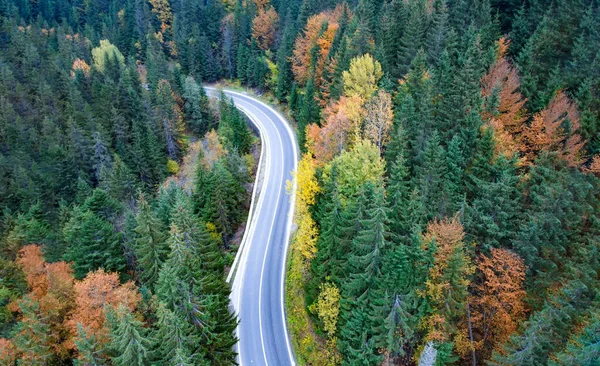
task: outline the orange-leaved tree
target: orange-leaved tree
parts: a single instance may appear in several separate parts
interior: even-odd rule
[[[0,338],[0,364],[5,365],[14,365],[16,359],[17,353],[16,347],[14,345],[10,340],[4,338]]]
[[[80,324],[87,334],[93,334],[99,344],[106,344],[109,339],[109,330],[106,324],[106,317],[105,308],[109,307],[115,309],[122,306],[132,312],[136,309],[138,302],[142,299],[134,283],[130,281],[124,284],[120,284],[118,273],[106,273],[102,268],[96,271],[89,273],[82,281],[78,281],[75,285],[75,308],[68,322],[71,334],[75,337],[79,337],[78,324]]]
[[[290,60],[292,65],[292,71],[297,82],[303,85],[312,77],[317,88],[320,86],[323,72],[328,55],[331,48],[334,37],[339,26],[338,22],[343,10],[343,6],[338,5],[335,10],[323,12],[310,17],[303,31],[297,38],[295,42],[293,52]]]
[[[342,96],[338,101],[327,106],[322,113],[323,116],[322,127],[315,125],[310,125],[307,129],[307,138],[309,149],[315,156],[318,162],[322,164],[329,162],[338,154],[355,143],[360,139],[360,126],[364,115],[363,102],[359,96],[354,96],[350,98]]]
[[[279,21],[279,17],[275,9],[271,6],[264,8],[259,8],[257,14],[253,20],[252,27],[252,36],[255,38],[260,49],[265,50],[269,50],[273,45],[277,31]]]
[[[575,103],[570,100],[563,91],[559,91],[552,99],[547,107],[543,110],[535,115],[530,125],[523,128],[521,139],[520,149],[523,153],[528,163],[531,163],[541,151],[549,151],[556,152],[560,158],[566,161],[569,166],[574,167],[579,167],[582,163],[582,150],[586,142],[578,132],[580,127],[580,117],[578,109]]]
[[[426,341],[438,343],[450,342],[457,333],[458,323],[467,313],[466,304],[471,277],[474,271],[472,261],[468,254],[464,240],[465,232],[456,215],[453,219],[436,220],[428,224],[426,232],[423,237],[424,249],[433,252],[434,261],[429,273],[429,277],[425,285],[425,295],[432,309],[432,313],[426,321],[427,331]]]
[[[472,332],[478,355],[477,359],[482,360],[486,359],[516,332],[520,323],[524,319],[526,311],[524,300],[526,293],[524,289],[525,273],[526,268],[522,259],[516,254],[509,250],[492,248],[489,256],[481,255],[477,261],[477,279],[473,287],[473,294],[469,299],[471,318]],[[468,334],[468,328],[463,333]]]
[[[527,115],[524,106],[527,100],[520,92],[520,77],[518,71],[503,54],[508,43],[503,37],[499,42],[499,57],[481,81],[481,90],[482,94],[486,99],[486,107],[483,111],[482,116],[492,127],[494,131],[494,138],[496,142],[496,153],[510,157],[519,151],[518,146],[515,140],[514,135],[520,131],[527,119]]]
[[[74,280],[73,271],[67,262],[45,263],[40,246],[30,244],[21,249],[17,262],[25,274],[30,292],[26,297],[10,307],[21,313],[20,321],[23,325],[29,323],[43,325],[50,352],[60,358],[67,358],[72,346],[72,342],[65,321],[73,308],[74,292]],[[31,336],[20,332],[23,337]],[[20,353],[27,350],[19,349]],[[18,344],[25,347],[30,348],[26,345]],[[23,331],[27,327],[22,327]]]

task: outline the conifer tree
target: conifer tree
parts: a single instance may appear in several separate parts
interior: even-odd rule
[[[185,79],[184,86],[184,92],[183,96],[185,100],[185,105],[186,121],[189,127],[199,136],[204,135],[214,124],[213,118],[210,112],[208,99],[203,87],[197,84],[193,77],[189,76]]]
[[[435,131],[428,139],[423,156],[423,161],[416,171],[415,181],[418,187],[429,218],[442,217],[447,211],[447,201],[446,203],[447,192],[446,175],[447,171],[446,156],[444,149],[440,145],[440,137]]]
[[[143,323],[135,318],[133,314],[127,309],[122,307],[117,310],[117,322],[111,331],[112,342],[110,347],[114,350],[115,356],[111,359],[116,366],[128,366],[126,365],[142,366],[148,364],[149,350],[151,346],[151,341],[147,338],[146,331],[143,327]]]
[[[76,208],[74,213],[63,229],[64,238],[68,245],[65,255],[65,259],[73,262],[73,266],[76,278],[81,279],[89,272],[101,268],[111,271],[122,272],[125,268],[125,260],[120,241],[120,235],[114,232],[113,226],[108,221],[91,211]]]
[[[158,365],[168,365],[177,364],[177,362],[185,362],[186,358],[190,356],[190,349],[192,348],[194,339],[191,325],[175,313],[167,308],[160,302],[157,308],[157,327],[152,334],[152,339],[154,343],[152,350],[152,361]]]
[[[52,350],[52,341],[50,331],[50,326],[40,309],[40,304],[31,298],[26,297],[21,301],[19,305],[22,312],[22,318],[15,330],[15,336],[13,339],[16,349],[22,353],[20,357],[21,362],[28,365],[39,366],[45,365],[52,361],[53,357]]]
[[[135,243],[135,251],[139,268],[141,281],[151,288],[158,279],[160,269],[166,258],[167,252],[166,239],[159,221],[154,214],[144,196],[140,194],[138,202],[139,206],[139,211],[136,217],[137,226],[135,229],[137,236]]]
[[[349,264],[346,278],[342,285],[342,292],[344,296],[341,314],[343,321],[340,331],[339,347],[345,358],[344,363],[349,364],[375,364],[381,359],[375,348],[380,345],[384,336],[382,330],[379,326],[383,321],[384,315],[379,312],[382,290],[382,262],[388,246],[387,211],[382,190],[378,190],[372,183],[367,183],[364,187],[364,198],[368,201],[364,219],[361,224],[362,228],[354,239],[350,248]]]
[[[403,75],[407,73],[415,57],[424,44],[426,30],[428,23],[428,18],[426,15],[426,2],[418,0],[416,1],[408,2],[408,21],[399,42],[398,57],[398,71],[399,75]]]

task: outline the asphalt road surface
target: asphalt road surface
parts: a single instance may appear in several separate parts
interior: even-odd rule
[[[292,181],[292,171],[297,170],[298,150],[294,135],[286,120],[272,108],[256,99],[242,93],[225,90],[226,95],[232,98],[237,108],[247,115],[260,132],[263,150],[261,157],[263,178],[252,204],[254,213],[249,219],[245,234],[234,264],[235,271],[231,274],[229,280],[232,287],[231,300],[240,321],[237,331],[239,341],[237,349],[238,353],[238,361],[241,366],[258,365],[282,366],[295,364],[287,331],[284,306],[284,289],[286,258],[293,213],[294,196],[286,193],[286,180]],[[217,91],[213,88],[206,87],[209,96],[217,96]]]

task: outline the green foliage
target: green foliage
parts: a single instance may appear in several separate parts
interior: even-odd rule
[[[164,233],[164,229],[152,211],[144,196],[140,195],[138,202],[139,207],[139,211],[136,217],[136,221],[137,225],[135,229],[136,237],[134,247],[134,251],[136,255],[140,280],[150,288],[157,281],[160,269],[166,258],[168,252]]]
[[[88,272],[103,268],[108,271],[119,272],[123,272],[125,268],[125,261],[120,240],[120,233],[115,233],[112,224],[101,216],[88,209],[81,207],[76,208],[68,222],[64,226],[63,231],[64,239],[67,244],[67,249],[64,256],[65,260],[73,262],[73,266],[75,273],[75,277],[79,279],[83,278]]]
[[[95,67],[101,72],[105,72],[107,66],[111,63],[116,63],[121,66],[121,67],[125,65],[124,61],[124,57],[117,47],[111,44],[109,40],[103,39],[105,40],[100,40],[99,46],[93,49],[92,50],[92,55]]]
[[[120,272],[124,280],[136,270],[146,298],[136,313],[112,319],[118,340],[147,339],[139,349],[103,347],[95,336],[81,329],[75,344],[79,364],[106,363],[110,353],[115,363],[162,364],[232,364],[235,320],[228,310],[228,286],[223,282],[224,253],[247,211],[249,173],[244,158],[254,143],[245,119],[229,100],[221,100],[218,113],[212,111],[201,83],[227,78],[278,97],[296,117],[300,147],[305,150],[306,127],[313,123],[325,128],[340,99],[355,93],[367,100],[378,87],[395,95],[392,140],[380,151],[359,139],[364,121],[357,119],[357,133],[349,147],[316,172],[319,192],[303,218],[311,222],[317,249],[309,262],[302,249],[293,246],[288,281],[289,319],[299,362],[318,364],[381,364],[414,364],[427,344],[437,351],[436,364],[472,364],[467,316],[454,308],[446,323],[457,338],[428,343],[427,322],[437,304],[424,294],[436,256],[435,246],[422,247],[422,233],[432,219],[456,216],[465,229],[465,252],[474,258],[495,247],[516,251],[527,263],[526,289],[530,313],[508,343],[489,360],[477,359],[480,364],[594,364],[596,357],[598,267],[598,181],[591,158],[600,151],[599,2],[590,0],[353,1],[334,10],[340,1],[272,0],[280,20],[272,52],[263,52],[250,37],[257,9],[254,1],[170,2],[168,11],[152,12],[166,1],[89,1],[74,5],[65,0],[0,2],[0,333],[16,344],[20,364],[70,364],[72,353],[59,360],[52,358],[51,320],[40,315],[43,303],[22,297],[27,290],[25,277],[14,261],[23,245],[41,243],[47,263],[70,260],[77,279],[98,268]],[[505,136],[498,127],[505,96],[499,84],[482,96],[482,75],[503,55],[518,69],[516,90],[527,98],[526,107],[507,128],[517,144],[533,113],[543,110],[557,91],[561,90],[578,105],[583,167],[563,164],[550,150],[524,165],[519,147],[509,154],[502,151]],[[208,164],[201,157],[192,197],[175,185],[157,190],[164,177],[175,172],[188,142],[216,128],[226,153]],[[312,51],[307,80],[295,80],[291,69],[294,45],[310,17],[326,10],[331,23],[314,31],[325,36],[307,47]],[[323,282],[340,289],[340,314],[334,332],[328,322],[326,343],[316,340],[326,324],[305,311],[317,302]],[[7,304],[21,299],[21,314],[13,313]],[[149,201],[135,205],[139,189]],[[496,41],[506,33],[511,43]],[[16,315],[27,319],[16,324]]]
[[[184,91],[183,96],[185,100],[185,109],[187,124],[199,137],[203,135],[214,126],[214,118],[209,108],[208,98],[202,86],[197,84],[194,78],[189,76],[185,79],[184,86]]]
[[[228,100],[223,93],[220,99],[219,107],[220,117],[218,132],[224,143],[225,147],[229,149],[235,150],[241,154],[245,154],[249,152],[252,142],[251,134],[246,121],[246,117],[236,108],[232,99]]]
[[[143,327],[143,323],[139,320],[135,319],[134,315],[123,307],[117,310],[117,322],[115,327],[111,331],[112,342],[110,346],[116,355],[111,359],[116,366],[124,366],[129,365],[140,366],[148,364],[148,352],[152,342],[147,338],[146,331]]]

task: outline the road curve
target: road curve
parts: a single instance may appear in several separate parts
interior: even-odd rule
[[[290,236],[295,196],[286,193],[286,180],[293,180],[292,172],[297,170],[298,158],[298,149],[294,134],[285,119],[271,107],[252,97],[235,91],[225,90],[225,94],[233,100],[237,108],[247,115],[260,132],[262,143],[261,161],[264,170],[262,174],[263,179],[257,197],[253,197],[252,212],[234,266],[233,278],[230,282],[232,288],[231,301],[240,321],[237,330],[239,340],[237,348],[238,354],[238,361],[241,366],[258,365],[269,365],[274,366],[295,365],[286,326],[284,302],[284,287],[287,250]],[[215,88],[206,87],[209,96],[218,96],[218,92]]]

